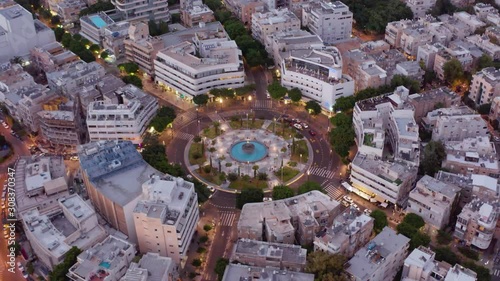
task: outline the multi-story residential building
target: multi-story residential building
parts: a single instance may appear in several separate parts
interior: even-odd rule
[[[435,261],[435,253],[429,248],[423,246],[419,246],[418,248],[413,250],[408,257],[404,261],[401,281],[436,281],[443,280],[451,267],[448,263]]]
[[[82,198],[77,195],[73,195],[66,198],[62,198],[58,200],[59,209],[57,213],[49,215],[41,213],[37,208],[33,208],[21,213],[22,224],[33,251],[36,253],[38,260],[51,269],[63,261],[67,252],[74,246],[84,251],[88,249],[93,245],[104,239],[106,234],[102,226],[98,224],[97,217],[93,209]]]
[[[238,19],[246,25],[251,25],[252,21],[252,15],[257,12],[264,12],[266,8],[266,4],[264,1],[252,0],[227,0],[224,2],[227,9],[233,13]]]
[[[333,222],[333,218],[337,216],[340,212],[340,206],[339,202],[333,200],[328,196],[318,191],[313,191],[307,193],[286,199],[260,203],[250,203],[244,205],[237,226],[239,238],[243,238],[255,240],[264,240],[264,236],[267,242],[294,244],[295,241],[301,244],[307,244],[312,242],[317,232]]]
[[[298,272],[282,270],[278,268],[268,267],[261,267],[251,266],[239,264],[231,264],[226,267],[222,281],[245,280],[269,280],[292,281],[298,280],[303,281],[314,281],[314,274]]]
[[[345,212],[340,215],[334,220],[333,225],[319,232],[314,239],[314,250],[325,252],[331,254],[340,254],[348,258],[352,257],[362,246],[369,242],[373,228],[374,221],[371,217],[364,214],[359,215],[355,209],[348,208]]]
[[[78,88],[78,95],[83,114],[86,119],[88,111],[88,107],[92,102],[99,101],[103,101],[105,96],[109,97],[113,95],[115,91],[122,87],[126,85],[121,79],[111,74],[108,74],[92,84],[82,86]]]
[[[289,56],[285,58],[281,65],[281,84],[285,87],[290,89],[295,87],[301,90],[304,98],[317,101],[325,110],[331,111],[335,103],[337,98],[342,97],[349,96],[354,94],[354,80],[349,76],[342,74],[342,59],[339,50],[334,47],[326,47],[321,50],[299,50],[291,51]]]
[[[425,72],[420,66],[419,62],[415,61],[406,61],[396,64],[395,70],[391,73],[390,73],[388,77],[388,81],[391,81],[395,74],[396,75],[402,75],[408,77],[421,83],[423,82],[423,80]]]
[[[264,43],[266,50],[273,59],[276,67],[280,68],[284,58],[288,57],[292,51],[296,50],[313,49],[322,49],[324,45],[319,36],[315,35],[303,30],[294,30],[290,31],[286,31],[275,33],[265,38],[265,43]]]
[[[494,235],[498,218],[499,203],[495,201],[484,201],[480,199],[473,199],[470,203],[466,204],[462,209],[461,213],[458,215],[454,233],[454,237],[464,242],[468,246],[474,246],[480,249],[484,250],[488,248]]]
[[[461,281],[474,281],[478,280],[477,277],[477,273],[467,268],[465,268],[458,264],[456,264],[449,270],[444,280],[445,281],[456,281],[454,280]]]
[[[38,112],[40,123],[40,132],[44,139],[49,142],[52,146],[57,147],[61,146],[70,148],[71,150],[75,151],[77,146],[85,142],[86,140],[86,131],[83,125],[79,108],[78,101],[70,101],[64,97],[58,97],[51,100],[43,105],[43,111]]]
[[[474,32],[479,28],[486,26],[486,23],[482,22],[478,17],[477,15],[472,15],[466,12],[462,11],[460,12],[455,12],[453,15],[454,18],[462,22],[468,26],[472,32]]]
[[[11,114],[11,116],[27,127],[30,132],[38,132],[39,128],[39,118],[38,113],[43,109],[42,106],[46,101],[55,96],[54,92],[44,86],[37,84],[26,88],[21,88],[9,93],[6,97],[5,105]]]
[[[437,0],[408,0],[404,2],[406,3],[406,5],[412,10],[414,18],[419,18],[423,17],[427,14],[428,14],[430,9],[435,5],[436,1]]]
[[[96,62],[87,63],[83,61],[78,61],[73,63],[65,65],[60,71],[51,72],[46,74],[49,87],[59,93],[61,93],[69,97],[74,97],[77,95],[76,91],[78,87],[88,84],[94,83],[105,75],[105,68]]]
[[[143,21],[147,21],[152,20],[156,22],[168,22],[171,20],[167,1],[143,0],[112,0],[111,3],[116,7],[116,12],[121,19],[131,22]]]
[[[36,208],[42,214],[47,214],[51,215],[56,214],[59,210],[58,199],[69,196],[68,187],[68,180],[66,177],[66,169],[63,158],[54,156],[37,158],[29,156],[19,158],[15,165],[16,173],[15,177],[16,181],[16,210],[20,213],[30,209]],[[44,178],[39,174],[44,174]]]
[[[470,35],[474,32],[469,25],[457,18],[457,17],[446,14],[445,14],[438,17],[442,24],[449,32],[452,36],[452,40],[462,40],[466,37]]]
[[[416,57],[418,52],[418,47],[423,45],[432,43],[433,36],[422,26],[419,25],[414,28],[410,27],[404,29],[401,35],[401,44],[400,46],[407,55],[414,57]]]
[[[448,116],[452,117],[464,115],[474,115],[474,111],[469,108],[468,106],[462,106],[458,105],[460,106],[456,106],[448,108],[439,108],[428,112],[426,116],[422,118],[421,125],[427,130],[432,131],[435,127],[438,120],[443,116]]]
[[[493,98],[489,115],[489,119],[492,124],[493,125],[498,122],[500,121],[500,96],[496,96],[498,97]],[[494,129],[498,129],[498,124],[497,127]]]
[[[378,40],[376,41],[368,41],[360,44],[359,50],[369,55],[374,55],[389,51],[390,50],[390,46],[386,41],[382,40]]]
[[[21,65],[17,64],[12,64],[9,62],[5,62],[7,63],[0,64],[0,102],[7,103],[8,98],[11,92],[14,92],[21,88],[30,87],[36,84],[32,76],[25,71]],[[12,100],[10,103],[14,105],[17,104],[17,97],[16,100]],[[15,98],[12,95],[11,98]]]
[[[448,46],[450,49],[462,48],[468,51],[470,54],[472,58],[472,68],[477,67],[478,65],[479,60],[484,54],[484,53],[479,47],[465,39],[461,40],[455,40],[450,42]]]
[[[58,15],[61,19],[61,22],[65,25],[69,25],[79,21],[79,14],[81,10],[87,7],[85,3],[83,1],[79,0],[62,0],[64,1],[59,1],[57,4],[57,10],[56,10]]]
[[[100,12],[96,14],[87,15],[80,17],[80,24],[81,28],[79,34],[96,44],[100,44],[102,40],[104,29],[107,26],[115,23],[115,21],[108,16],[105,12]]]
[[[470,91],[469,97],[478,105],[488,103],[492,103],[494,99],[500,95],[500,69],[496,69],[493,67],[487,67],[476,73],[472,75],[472,79],[470,88],[469,93]]]
[[[427,44],[419,46],[417,52],[417,56],[416,61],[421,62],[423,62],[427,70],[428,69],[434,69],[434,65],[436,54],[442,50],[444,50],[446,47],[440,43],[435,43],[433,44]]]
[[[486,18],[489,15],[498,13],[498,11],[496,8],[489,4],[480,3],[476,3],[473,7],[474,12],[477,17],[482,20]]]
[[[61,44],[57,42],[53,42],[43,46],[33,48],[30,52],[31,62],[37,67],[41,70],[45,72],[52,72],[60,69],[64,65],[80,60],[78,56],[72,52],[64,48]]]
[[[163,175],[144,161],[134,145],[128,141],[121,142],[117,141],[100,142],[92,142],[79,147],[79,156],[83,180],[92,203],[96,210],[111,226],[120,231],[129,237],[129,241],[136,243],[137,239],[133,212],[137,204],[141,198],[143,183],[149,180],[152,175]]]
[[[456,202],[460,188],[440,181],[429,176],[426,175],[417,182],[416,186],[417,187],[410,192],[407,212],[412,212],[422,217],[426,223],[437,229],[442,229],[449,223],[452,210]]]
[[[488,26],[485,31],[485,35],[486,35],[490,38],[496,38],[494,39],[499,40],[500,38],[500,26]]]
[[[436,106],[441,106],[445,108],[455,106],[459,106],[461,102],[460,96],[458,95],[447,87],[441,87],[439,88],[433,89],[416,94],[410,95],[408,101],[414,108],[414,115],[416,123],[420,124],[423,118],[431,111],[435,110]]]
[[[486,54],[493,59],[496,60],[500,59],[500,46],[496,44],[491,42],[490,38],[486,35],[479,35],[478,34],[467,37],[466,40],[474,44]]]
[[[362,90],[370,87],[372,88],[376,88],[386,84],[387,82],[387,72],[379,66],[377,65],[375,60],[370,60],[365,62],[361,63],[356,71],[356,76],[352,78],[355,80],[357,91]]]
[[[144,254],[138,263],[132,262],[131,263],[126,273],[119,281],[153,281],[157,280],[168,281],[173,281],[177,280],[178,274],[176,269],[175,264],[171,258],[167,257],[161,256],[157,253],[147,252],[149,253]]]
[[[300,30],[301,23],[299,18],[293,13],[286,8],[282,9],[274,10],[267,12],[262,13],[258,12],[252,15],[252,35],[255,39],[264,44],[267,37],[272,35],[276,33],[290,31]]]
[[[185,7],[181,9],[181,21],[185,26],[190,27],[198,26],[201,23],[207,23],[211,22],[215,20],[214,13],[211,9],[200,0],[193,0],[187,2]]]
[[[352,280],[359,281],[381,281],[392,280],[401,266],[402,266],[407,255],[410,239],[396,232],[388,227],[385,227],[372,241],[358,251],[348,262],[345,270]]]
[[[115,281],[119,281],[121,277],[125,275],[128,267],[136,253],[135,246],[127,241],[110,235],[103,241],[95,245],[91,248],[79,254],[77,258],[77,262],[70,268],[67,276],[74,281],[98,280]]]
[[[118,89],[113,93],[104,97],[104,101],[91,102],[88,107],[86,123],[87,125],[89,137],[91,141],[108,140],[129,140],[136,144],[142,143],[142,136],[145,131],[147,126],[155,115],[159,107],[157,99],[134,86],[129,84]]]
[[[101,43],[102,47],[108,51],[110,55],[114,55],[116,59],[122,58],[125,54],[125,41],[129,36],[129,31],[130,23],[126,21],[114,23],[105,26],[101,33]]]
[[[298,245],[275,243],[266,242],[262,241],[245,239],[239,239],[233,247],[233,251],[230,258],[230,261],[237,261],[237,262],[252,266],[265,267],[274,267],[279,268],[282,270],[303,271],[306,265],[306,260],[307,250]]]
[[[169,256],[176,264],[184,264],[187,259],[187,252],[197,225],[199,218],[198,203],[196,194],[193,183],[185,181],[181,178],[153,176],[141,186],[143,195],[133,211],[133,218],[138,239],[138,245],[141,253],[152,252],[158,253],[163,256]]]
[[[487,176],[481,175],[464,175],[452,173],[441,171],[439,171],[435,176],[436,179],[440,181],[461,188],[458,204],[459,207],[462,208],[468,203],[477,198],[487,201],[498,196],[499,193],[498,180]]]
[[[460,46],[455,48],[446,48],[439,51],[435,56],[434,67],[433,69],[439,79],[444,80],[444,64],[449,61],[453,59],[457,59],[461,64],[464,70],[469,71],[473,64],[473,59],[471,53],[466,49]]]
[[[435,141],[449,142],[450,141],[461,141],[467,138],[484,137],[488,136],[489,132],[487,127],[487,123],[483,120],[479,114],[475,114],[466,108],[462,107],[460,108],[448,108],[450,109],[441,108],[428,113],[425,122],[429,122],[430,119],[435,118],[435,124],[432,130],[432,139]]]
[[[154,62],[156,83],[170,87],[183,97],[190,99],[195,96],[206,93],[215,88],[236,88],[244,86],[244,81],[245,75],[243,67],[242,54],[235,42],[228,37],[225,31],[219,22],[207,24],[208,27],[201,27],[190,30],[175,32],[163,38],[166,43],[171,45],[158,52],[157,56]],[[187,34],[192,35],[190,42],[184,39]]]
[[[416,56],[413,53],[419,45],[423,45],[421,40],[425,41],[428,40],[428,36],[424,35],[422,31],[428,26],[432,24],[435,24],[436,20],[433,16],[426,16],[425,18],[421,18],[413,20],[406,19],[398,21],[390,22],[387,24],[385,32],[385,41],[389,43],[393,47],[397,49],[406,47],[406,53],[411,54],[412,56]],[[405,38],[405,42],[403,42],[403,34],[406,33]]]
[[[482,137],[466,138],[461,141],[448,141],[445,145],[447,155],[442,164],[443,167],[452,172],[466,175],[467,174],[474,174],[485,175],[496,178],[500,177],[500,167],[494,143],[490,142],[489,137]]]
[[[308,27],[310,31],[319,36],[326,44],[331,44],[349,39],[351,35],[352,31],[353,15],[348,6],[339,1],[330,2],[324,1],[320,1],[316,2],[311,2],[303,6],[302,15],[302,26]]]
[[[396,49],[390,49],[390,50],[379,52],[381,53],[376,53],[372,55],[377,65],[384,70],[387,74],[386,83],[390,83],[394,75],[398,74],[397,71],[397,65],[404,62],[408,61],[407,57],[401,52]]]
[[[0,9],[0,47],[2,50],[0,53],[0,64],[8,61],[14,57],[28,57],[31,49],[39,46],[43,46],[56,41],[55,36],[53,31],[39,20],[34,20],[32,14],[20,5],[13,5],[1,8]]]
[[[158,52],[165,47],[160,37],[151,37],[149,34],[149,29],[147,24],[143,22],[138,22],[131,25],[128,31],[128,38],[124,40],[125,49],[125,53],[127,60],[134,62],[147,74],[153,76],[154,74],[154,61]]]

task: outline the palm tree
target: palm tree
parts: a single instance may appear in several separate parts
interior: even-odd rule
[[[215,131],[215,132],[217,136],[219,135],[219,131],[220,123],[218,121],[214,121],[213,124]]]
[[[252,168],[254,171],[254,178],[256,178],[258,169],[259,169],[259,166],[258,165],[254,165]]]

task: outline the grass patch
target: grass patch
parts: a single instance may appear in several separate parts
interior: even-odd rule
[[[191,147],[189,149],[189,159],[190,165],[197,165],[195,164],[201,165],[206,161],[206,157],[201,152],[201,147],[202,147],[201,143],[192,143]]]
[[[284,166],[283,169],[283,182],[286,182],[290,180],[299,174],[299,170],[294,169],[290,167]],[[278,170],[274,172],[274,174],[277,178],[281,180],[282,173],[281,169],[278,169]]]
[[[279,122],[275,122],[275,133],[276,135],[288,140],[289,139],[297,133],[297,130],[289,125],[288,123],[283,124]],[[270,130],[272,132],[274,122],[273,122],[269,125],[268,130]],[[285,127],[283,131],[283,126]]]
[[[253,129],[260,129],[264,123],[264,120],[259,119],[255,119],[253,122],[251,117],[247,122],[246,115],[241,122],[239,119],[232,118],[232,119],[229,124],[231,128],[235,130],[238,129],[248,129],[246,128]]]
[[[239,178],[235,181],[232,181],[229,186],[229,188],[236,189],[240,190],[244,188],[255,187],[263,189],[267,188],[267,181],[262,181],[257,179],[253,179],[253,178],[247,181],[241,178]]]
[[[207,173],[204,168],[208,166],[210,165],[208,165],[200,169],[198,169],[196,170],[199,175],[204,179],[207,181],[216,185],[218,185],[222,184],[222,180],[220,178],[220,174],[215,170],[215,166],[211,169],[213,170]]]
[[[213,139],[217,137],[216,132],[214,127],[213,126],[205,129],[204,129],[201,135],[210,139]]]
[[[301,140],[297,141],[296,139],[295,144],[295,149],[291,156],[291,160],[297,162],[303,163],[307,163],[308,159],[308,149],[307,144],[305,140]],[[302,154],[302,157],[300,157],[300,154]]]

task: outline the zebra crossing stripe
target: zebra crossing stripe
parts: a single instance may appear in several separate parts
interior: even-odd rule
[[[220,219],[220,225],[223,226],[232,226],[233,222],[234,222],[235,216],[237,214],[230,212],[221,212]]]

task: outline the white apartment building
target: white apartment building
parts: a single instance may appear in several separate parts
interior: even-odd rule
[[[433,35],[428,32],[428,30],[420,25],[415,26],[417,27],[409,27],[403,30],[401,37],[401,41],[400,46],[407,55],[414,57],[416,57],[418,53],[418,47],[423,45],[432,43]]]
[[[453,15],[454,18],[462,22],[468,26],[472,32],[474,32],[479,28],[486,26],[486,23],[485,23],[478,18],[478,16],[469,14],[469,13],[463,11],[461,12],[455,12]]]
[[[416,19],[414,20],[406,19],[398,21],[389,22],[386,27],[384,40],[390,44],[393,47],[398,49],[403,47],[402,41],[402,37],[403,33],[406,29],[413,30],[417,31],[424,28],[424,24],[427,19]]]
[[[65,65],[64,67],[59,70],[54,72],[46,73],[48,84],[51,89],[68,97],[76,97],[78,87],[88,84],[96,83],[101,78],[105,75],[105,68],[96,62],[87,63],[83,61],[78,61],[73,63]]]
[[[32,76],[24,70],[22,66],[18,64],[12,64],[9,62],[0,64],[0,102],[6,103],[6,99],[9,92],[17,90],[20,88],[32,86],[36,84]],[[13,105],[17,103],[16,101],[12,101]]]
[[[426,223],[439,230],[444,228],[449,222],[452,209],[460,191],[458,187],[442,182],[427,175],[426,175],[417,182],[416,186],[417,187],[410,192],[408,204],[406,211],[409,212],[414,213],[422,217]]]
[[[305,244],[312,243],[317,232],[321,230],[332,223],[334,218],[340,213],[340,203],[330,198],[329,196],[318,191],[312,191],[297,196],[281,200],[277,200],[272,202],[252,203],[248,203],[244,205],[237,225],[238,233],[238,237],[247,239],[258,240],[263,240],[264,234],[268,242],[292,244],[296,242],[300,244]]]
[[[349,76],[342,74],[342,59],[339,50],[335,47],[326,47],[321,50],[297,50],[291,51],[289,56],[284,58],[284,60],[281,64],[281,84],[288,89],[295,88],[300,89],[305,99],[317,101],[325,110],[330,111],[335,103],[337,98],[342,97],[350,96],[354,94],[354,80]]]
[[[407,254],[410,239],[396,232],[388,227],[385,227],[372,241],[358,251],[348,262],[345,271],[353,281],[382,281],[393,280],[398,271],[403,264]]]
[[[79,18],[79,14],[81,10],[87,7],[85,3],[83,1],[79,0],[62,0],[64,1],[59,1],[57,4],[57,9],[56,11],[61,20],[64,25],[69,25],[73,23],[78,22]]]
[[[44,265],[51,269],[63,261],[67,252],[74,246],[84,251],[105,238],[106,233],[103,228],[98,224],[97,217],[93,209],[82,198],[75,194],[58,200],[59,208],[59,212],[49,216],[42,213],[36,208],[21,213],[22,222],[27,238],[38,258]]]
[[[33,48],[30,52],[31,63],[44,72],[52,72],[60,69],[63,65],[74,62],[80,60],[78,56],[72,52],[66,49],[58,42],[54,42],[43,46]]]
[[[435,4],[437,0],[408,0],[404,2],[406,3],[406,5],[412,10],[414,18],[419,18],[424,17]]]
[[[320,251],[332,254],[340,254],[348,258],[352,257],[362,246],[369,242],[373,228],[374,221],[371,217],[364,214],[358,215],[357,210],[349,207],[345,212],[340,215],[334,220],[333,225],[319,232],[316,236],[313,243],[315,251]]]
[[[266,12],[257,12],[252,15],[252,36],[257,40],[263,44],[265,44],[266,38],[276,33],[283,32],[291,31],[300,30],[301,24],[300,19],[293,13],[286,8],[282,8],[284,9],[273,10]]]
[[[115,23],[115,21],[108,16],[105,12],[101,12],[91,15],[87,15],[80,17],[80,24],[81,28],[79,34],[96,44],[101,44],[104,30],[107,26]]]
[[[142,135],[146,130],[148,125],[155,115],[158,109],[158,100],[154,97],[144,92],[138,88],[132,85],[127,85],[118,89],[113,93],[104,97],[104,101],[91,102],[88,107],[87,112],[87,125],[89,137],[91,141],[108,140],[129,140],[136,144],[142,143]]]
[[[129,267],[126,273],[119,281],[153,281],[157,280],[166,281],[175,281],[178,274],[176,269],[175,264],[171,258],[167,257],[161,256],[157,253],[148,252],[144,255],[138,263],[132,262]]]
[[[493,67],[489,67],[481,70],[472,75],[472,79],[470,88],[469,93],[470,91],[469,97],[478,105],[488,103],[492,103],[494,99],[500,95],[500,69],[496,69]]]
[[[452,141],[446,142],[445,147],[447,155],[442,164],[443,167],[452,172],[465,175],[471,174],[484,175],[496,178],[500,177],[500,166],[494,143],[489,141],[489,137],[484,137],[466,138],[461,141]]]
[[[492,239],[493,239],[498,218],[499,203],[495,201],[485,201],[478,199],[474,199],[463,207],[461,212],[458,216],[455,228],[454,237],[466,243],[467,246],[474,246],[480,249],[484,250],[488,248]]]
[[[491,42],[490,38],[486,35],[481,35],[475,34],[477,35],[473,35],[466,38],[467,41],[475,45],[482,51],[494,60],[499,60],[500,58],[500,46],[492,42]]]
[[[239,264],[233,264],[231,263],[226,267],[222,281],[247,280],[269,280],[292,281],[298,280],[303,281],[315,281],[314,274],[282,270],[278,268],[272,267],[263,267],[251,266]]]
[[[297,50],[314,49],[322,49],[324,45],[321,39],[316,35],[306,31],[302,30],[294,30],[290,31],[286,31],[275,33],[265,38],[265,47],[270,57],[274,58],[274,63],[276,67],[281,68],[281,65],[284,59],[290,55],[291,51]]]
[[[154,61],[158,52],[159,51],[164,48],[164,44],[160,37],[154,37],[150,36],[148,24],[144,22],[136,22],[129,27],[127,37],[124,41],[125,53],[127,60],[134,62],[139,66],[142,71],[151,76],[154,76]]]
[[[466,138],[485,137],[489,135],[488,127],[485,120],[483,120],[479,114],[476,114],[467,109],[463,110],[455,108],[450,108],[446,109],[442,108],[429,112],[426,119],[429,120],[435,118],[435,124],[432,130],[432,140],[437,141],[441,141],[445,143],[449,141],[461,141]],[[465,111],[469,111],[471,113],[462,113]]]
[[[189,27],[193,27],[198,25],[201,23],[206,23],[211,22],[215,20],[214,16],[214,12],[206,5],[200,0],[189,0],[185,7],[181,8],[181,21],[185,26]]]
[[[142,185],[142,198],[137,204],[133,212],[133,217],[138,240],[138,245],[141,253],[152,252],[172,258],[175,263],[180,264],[184,264],[187,259],[187,252],[197,225],[199,218],[197,195],[194,189],[194,184],[190,182],[186,182],[181,178],[153,176]]]
[[[477,274],[473,271],[467,268],[465,268],[458,264],[456,264],[449,270],[444,280],[445,281],[474,281],[478,280],[477,278]]]
[[[167,1],[143,0],[112,0],[111,3],[115,6],[117,14],[124,20],[131,22],[142,21],[146,21],[152,20],[156,22],[161,22],[159,21],[168,22],[171,20]]]
[[[14,57],[28,57],[31,49],[45,45],[56,41],[55,36],[53,31],[39,20],[34,20],[32,14],[20,5],[16,4],[11,6],[0,8],[0,49],[2,50],[0,53],[0,63],[7,62]]]
[[[70,268],[67,276],[74,281],[100,280],[113,281],[119,281],[122,276],[124,276],[130,263],[135,256],[136,252],[135,245],[130,243],[127,241],[110,235],[103,241],[95,245],[91,248],[80,253],[77,258],[77,262]]]
[[[419,62],[423,61],[424,65],[425,65],[426,69],[434,69],[434,64],[436,55],[440,50],[444,50],[446,47],[440,43],[435,43],[433,44],[428,44],[422,45],[418,47],[416,61]]]
[[[102,30],[101,43],[102,48],[107,50],[110,55],[114,55],[116,59],[122,58],[125,54],[125,40],[128,39],[130,23],[126,21],[120,21],[122,22],[113,23],[108,25]]]
[[[182,31],[174,33],[168,36],[175,43],[158,52],[154,63],[156,83],[172,88],[178,94],[182,97],[190,99],[195,96],[206,93],[215,88],[236,88],[244,86],[245,75],[243,65],[242,54],[235,42],[229,38],[219,22],[209,24],[211,28],[196,28],[191,41],[185,41],[182,36],[193,31]],[[167,41],[164,38],[164,42],[173,42]]]
[[[352,31],[353,15],[348,6],[339,1],[330,2],[324,1],[319,1],[319,3],[313,2],[303,5],[302,14],[302,26],[308,27],[310,31],[319,36],[325,43],[330,44],[350,39]]]

